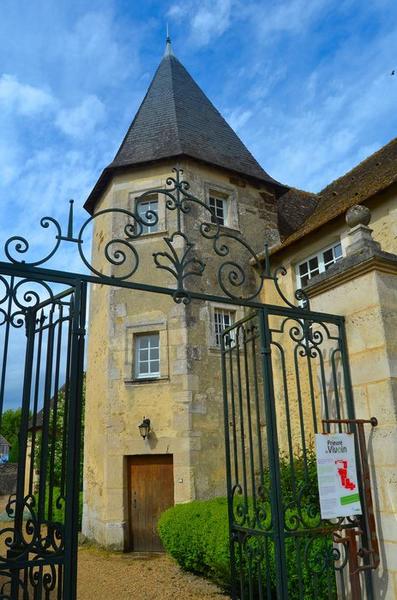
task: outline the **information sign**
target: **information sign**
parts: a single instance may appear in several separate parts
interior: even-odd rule
[[[362,514],[358,485],[358,481],[355,456],[354,433],[336,433],[334,434],[315,434],[317,462],[317,472],[319,489],[321,518],[328,519]]]

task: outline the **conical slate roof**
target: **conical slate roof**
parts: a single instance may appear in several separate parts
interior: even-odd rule
[[[284,192],[287,189],[266,173],[233,130],[203,92],[173,53],[168,39],[166,52],[156,72],[143,101],[112,163],[105,169],[85,204],[86,209],[91,211],[98,197],[108,181],[112,171],[127,167],[175,157],[186,156],[248,176],[260,181],[271,183]]]

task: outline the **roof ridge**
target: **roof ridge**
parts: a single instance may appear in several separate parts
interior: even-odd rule
[[[182,67],[184,67],[173,53],[168,55],[164,56],[163,60],[168,60],[170,64],[171,78],[172,85],[171,86],[173,102],[173,107],[175,118],[175,123],[176,127],[178,144],[180,152],[182,152],[182,148],[180,139],[178,118],[176,106],[176,102],[175,91],[174,80],[173,63],[179,63]]]
[[[143,99],[140,104],[136,113],[116,153],[110,166],[115,162],[129,136],[130,133],[138,118],[141,111],[154,83],[158,70],[160,69],[161,63],[160,63],[156,70],[155,74],[151,82]]]
[[[357,164],[348,171],[342,175],[341,175],[332,181],[318,192],[317,196],[320,196],[339,182],[344,179],[348,179],[351,174],[356,171],[360,168],[364,166],[368,162],[373,161],[375,157],[382,155],[387,148],[392,146],[393,144],[397,143],[397,137],[389,141],[388,143],[381,147],[373,153],[367,156],[363,159]]]

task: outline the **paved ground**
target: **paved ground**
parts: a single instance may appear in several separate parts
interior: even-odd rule
[[[5,510],[5,508],[9,498],[9,496],[0,496],[0,516]]]

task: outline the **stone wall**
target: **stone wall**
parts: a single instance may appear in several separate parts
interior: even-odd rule
[[[7,463],[5,464],[0,464],[0,496],[4,495],[4,496],[16,493],[17,476],[18,470],[18,465],[15,463]]]
[[[360,255],[350,258],[350,263],[339,265],[339,275],[345,274],[346,278],[337,280],[336,276],[319,280],[311,287],[312,305],[314,310],[329,311],[331,306],[335,313],[345,315],[348,347],[355,406],[356,418],[368,419],[375,416],[380,424],[376,427],[367,426],[367,448],[369,457],[378,536],[380,544],[381,566],[372,574],[375,598],[393,599],[397,597],[397,520],[396,516],[397,496],[397,356],[396,334],[397,330],[397,256],[375,251],[362,262]]]
[[[220,354],[213,341],[213,304],[194,300],[188,305],[175,303],[170,296],[97,285],[91,289],[89,325],[85,446],[83,532],[103,545],[119,549],[128,548],[128,494],[127,457],[131,455],[172,453],[174,461],[174,494],[176,503],[225,493],[222,392],[220,369]],[[264,239],[277,237],[274,197],[265,186],[257,187],[222,171],[187,161],[182,165],[185,177],[191,184],[191,193],[206,203],[209,190],[215,187],[231,197],[232,233],[242,232],[258,252],[263,247]],[[166,179],[171,173],[172,162],[166,162],[151,167],[116,176],[97,207],[97,211],[108,208],[134,209],[135,197],[152,188],[166,186]],[[159,197],[159,231],[136,241],[135,245],[140,255],[140,266],[133,277],[135,281],[175,289],[175,279],[169,274],[154,267],[152,252],[167,250],[163,237],[176,229],[176,211],[164,210],[164,197]],[[215,295],[225,295],[217,282],[217,268],[223,259],[214,252],[213,241],[202,236],[199,228],[201,220],[209,220],[204,209],[193,207],[183,217],[183,230],[191,241],[196,242],[195,257],[206,262],[206,270],[202,278],[190,277],[187,281],[191,289]],[[136,381],[133,376],[134,334],[159,330],[161,351],[161,374],[157,381]],[[104,257],[105,244],[114,237],[122,239],[125,223],[123,214],[99,216],[95,223],[93,242],[93,263],[99,272],[120,274],[122,267],[111,267]],[[138,425],[144,416],[150,417],[153,429],[150,439],[143,441],[139,434]],[[231,248],[228,256],[249,264],[239,245]],[[252,289],[256,277],[252,271],[243,287],[246,291]],[[236,308],[236,318],[244,315],[243,311]],[[180,240],[179,250],[183,250],[184,242]]]

